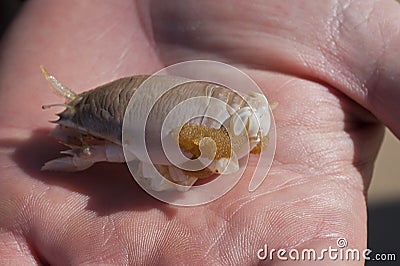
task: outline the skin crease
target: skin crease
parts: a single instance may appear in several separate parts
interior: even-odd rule
[[[0,264],[27,264],[47,262],[51,264],[163,264],[180,262],[186,264],[256,264],[256,252],[267,243],[269,248],[336,248],[337,237],[346,237],[350,248],[367,248],[365,193],[369,185],[374,161],[383,136],[382,122],[400,137],[400,124],[396,104],[400,99],[399,81],[400,5],[394,1],[139,1],[99,1],[94,6],[92,1],[42,1],[27,2],[2,41],[0,73]],[[41,63],[75,91],[80,92],[123,76],[150,73],[172,63],[190,59],[212,59],[234,64],[255,79],[270,100],[279,102],[279,107],[274,111],[277,127],[277,152],[271,171],[260,188],[253,193],[247,191],[249,177],[245,176],[235,188],[222,198],[210,204],[194,208],[177,208],[158,202],[143,192],[135,183],[124,164],[99,164],[84,172],[75,174],[40,172],[40,167],[45,161],[57,157],[61,148],[47,134],[51,127],[47,120],[53,120],[55,110],[42,111],[40,105],[61,101],[50,90],[38,68]],[[292,264],[275,258],[269,265]],[[342,262],[347,265],[363,265],[362,261]],[[327,265],[339,262],[327,260],[320,265]]]

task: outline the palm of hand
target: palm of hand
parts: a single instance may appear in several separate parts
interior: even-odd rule
[[[341,80],[329,79],[329,70],[342,67],[331,62],[327,46],[317,49],[325,30],[309,24],[308,16],[321,19],[329,9],[321,6],[305,7],[303,16],[284,21],[282,17],[300,7],[279,5],[261,6],[240,4],[235,11],[215,4],[168,6],[154,6],[141,3],[134,5],[120,1],[121,6],[101,4],[86,18],[67,3],[63,6],[48,5],[41,13],[49,15],[45,21],[34,20],[36,14],[28,11],[40,7],[32,2],[16,26],[30,42],[30,46],[35,52],[18,71],[12,62],[21,60],[27,51],[12,31],[9,37],[8,50],[1,67],[7,75],[2,76],[1,85],[11,89],[2,91],[2,147],[5,152],[1,155],[0,202],[0,240],[4,243],[20,243],[21,260],[33,258],[54,262],[90,263],[99,262],[113,263],[130,262],[202,261],[234,264],[257,260],[257,250],[267,244],[272,248],[326,248],[334,245],[337,237],[345,237],[352,248],[364,248],[366,241],[365,191],[368,185],[373,161],[382,136],[382,128],[370,114],[338,90]],[[77,174],[42,173],[38,170],[43,162],[55,156],[51,141],[40,128],[48,126],[40,105],[59,99],[51,94],[38,72],[29,74],[42,63],[48,66],[70,87],[86,89],[120,76],[150,72],[172,62],[198,58],[221,60],[238,65],[258,82],[270,100],[279,102],[279,107],[274,111],[277,127],[277,151],[271,171],[261,187],[253,193],[247,192],[248,180],[246,176],[232,191],[217,201],[197,208],[175,208],[158,202],[140,190],[123,165],[100,164],[85,172]],[[54,14],[64,8],[72,23],[64,24]],[[12,257],[18,253],[10,244],[0,252]],[[22,28],[26,21],[32,21],[35,30],[27,32]],[[13,120],[6,119],[18,108],[20,115]],[[326,68],[314,68],[311,64],[326,64]],[[80,3],[82,10],[86,10],[88,4]],[[297,32],[295,27],[309,27]],[[15,79],[21,74],[25,80]]]

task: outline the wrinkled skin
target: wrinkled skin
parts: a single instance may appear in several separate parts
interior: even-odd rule
[[[382,124],[386,124],[399,138],[400,128],[397,105],[400,100],[400,5],[394,1],[167,1],[104,1],[94,4],[90,1],[44,1],[28,1],[2,41],[0,69],[0,263],[24,264],[47,262],[52,264],[103,263],[169,263],[173,262],[219,264],[257,263],[256,251],[267,243],[270,248],[326,248],[335,245],[337,237],[345,237],[351,248],[366,248],[366,195],[374,162],[383,134]],[[205,58],[223,61],[239,66],[259,83],[270,100],[279,102],[279,107],[274,111],[277,125],[277,151],[273,166],[263,186],[253,193],[247,191],[249,177],[245,177],[230,193],[213,203],[195,208],[175,208],[157,201],[146,194],[136,185],[123,164],[100,164],[87,171],[75,174],[40,172],[40,166],[46,161],[57,156],[60,146],[46,135],[52,126],[46,121],[54,118],[53,111],[43,111],[39,106],[60,101],[51,91],[40,73],[39,65],[43,64],[62,81],[79,92],[123,76],[152,72],[174,62]],[[285,263],[275,259],[273,265]],[[361,261],[347,264],[363,265]],[[323,266],[336,262],[326,261]]]

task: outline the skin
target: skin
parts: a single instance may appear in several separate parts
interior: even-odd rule
[[[267,243],[269,248],[336,248],[337,237],[347,238],[349,248],[366,249],[366,196],[375,158],[383,136],[383,123],[399,138],[400,128],[398,111],[400,72],[400,5],[394,1],[254,1],[100,1],[94,4],[90,1],[42,1],[27,2],[2,41],[0,71],[0,263],[26,264],[47,262],[51,264],[113,264],[130,263],[253,264],[259,262],[255,253]],[[261,187],[253,193],[246,191],[250,178],[245,176],[235,188],[222,198],[210,204],[194,208],[176,208],[162,203],[145,194],[132,179],[126,166],[118,164],[99,164],[84,172],[74,174],[39,172],[40,167],[45,161],[57,157],[61,147],[45,134],[52,128],[47,120],[54,119],[53,111],[42,111],[40,105],[61,101],[50,90],[38,68],[41,63],[73,89],[80,92],[123,76],[150,73],[172,63],[190,59],[215,59],[238,66],[255,79],[271,101],[279,102],[279,107],[274,111],[277,127],[277,152],[271,171]],[[269,265],[289,264],[275,258]],[[363,261],[352,261],[345,265],[362,265]],[[337,263],[328,259],[320,264],[326,265]]]

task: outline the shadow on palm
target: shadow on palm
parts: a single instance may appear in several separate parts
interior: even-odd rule
[[[135,182],[125,164],[115,164],[99,163],[85,171],[73,173],[52,172],[40,171],[41,166],[47,161],[60,155],[58,152],[66,148],[57,142],[48,135],[49,129],[38,129],[33,131],[31,137],[25,141],[9,139],[5,139],[1,141],[0,146],[16,147],[16,149],[12,157],[19,166],[28,176],[39,180],[49,186],[62,187],[68,190],[72,193],[79,193],[90,198],[89,199],[86,209],[96,212],[100,216],[105,216],[122,211],[145,211],[152,208],[157,208],[163,211],[166,215],[170,217],[175,213],[175,209],[154,199],[145,193]]]

